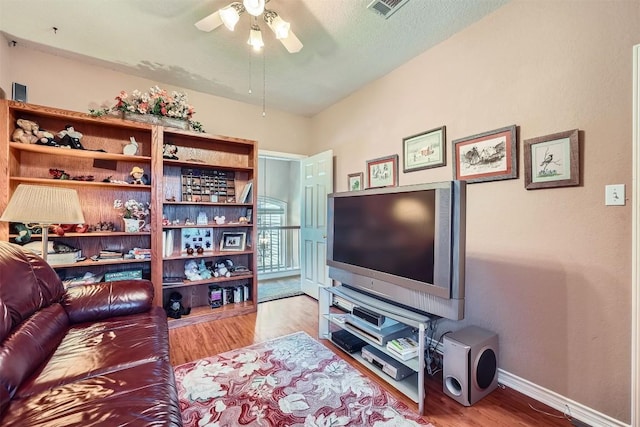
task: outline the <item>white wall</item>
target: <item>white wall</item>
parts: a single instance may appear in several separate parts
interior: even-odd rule
[[[459,324],[447,322],[438,333],[472,323],[498,332],[500,339],[500,368],[624,422],[630,421],[631,202],[623,207],[604,207],[604,185],[626,183],[628,197],[631,190],[631,134],[632,46],[640,42],[640,3],[636,1],[514,1],[313,118],[313,152],[334,149],[337,191],[347,190],[347,174],[365,170],[365,160],[398,153],[402,170],[402,138],[444,125],[447,129],[447,167],[400,174],[400,185],[452,179],[452,140],[515,124],[519,127],[519,179],[469,185],[467,210],[466,319]],[[522,140],[577,128],[581,130],[581,186],[528,191],[524,187]]]

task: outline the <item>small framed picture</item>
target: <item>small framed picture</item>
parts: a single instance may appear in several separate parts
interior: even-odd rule
[[[453,141],[453,175],[455,180],[464,180],[468,183],[484,182],[509,179],[514,179],[518,177],[517,162],[517,142],[516,125],[510,126],[459,139]]]
[[[575,129],[545,136],[524,140],[525,186],[526,190],[545,188],[573,186],[579,185],[579,129]]]
[[[367,168],[368,188],[390,187],[394,187],[398,185],[398,155],[392,155],[367,161]]]
[[[183,228],[181,231],[181,254],[186,256],[188,248],[189,249],[197,250],[200,246],[204,251],[208,251],[210,252],[214,250],[213,239],[213,228]]]
[[[403,171],[404,173],[425,169],[444,166],[446,165],[446,127],[442,126],[419,134],[408,137],[403,139]]]
[[[246,244],[246,232],[223,232],[220,244],[220,251],[244,251]]]
[[[356,173],[348,174],[348,191],[358,191],[363,189],[363,185],[364,175],[362,172],[360,172]]]

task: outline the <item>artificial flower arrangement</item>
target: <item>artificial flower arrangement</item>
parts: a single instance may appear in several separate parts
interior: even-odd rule
[[[142,92],[136,89],[130,95],[124,90],[119,93],[115,98],[116,104],[110,108],[94,109],[89,110],[91,115],[96,116],[100,116],[120,111],[139,114],[173,118],[187,121],[192,130],[200,132],[204,132],[201,123],[192,119],[192,117],[195,112],[194,107],[188,103],[188,99],[186,94],[180,92],[174,91],[170,94],[165,90],[160,88],[156,85],[147,92]]]
[[[116,210],[120,211],[120,215],[124,218],[129,219],[143,219],[150,213],[148,205],[138,201],[131,199],[125,202],[117,198],[114,202],[113,206]]]

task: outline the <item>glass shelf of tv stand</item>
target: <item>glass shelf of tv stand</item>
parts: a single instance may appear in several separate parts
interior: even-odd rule
[[[377,349],[386,353],[390,356],[397,360],[401,363],[415,371],[419,371],[419,359],[417,356],[411,359],[404,360],[387,351],[385,346],[380,345],[370,340],[365,336],[359,333],[355,330],[350,329],[344,322],[340,320],[343,314],[330,313],[323,316],[333,324],[337,326],[341,329],[345,329],[349,332],[357,336],[366,342],[373,347],[377,348]],[[330,331],[331,334],[336,331]]]
[[[404,394],[418,404],[418,412],[424,415],[424,403],[426,392],[424,382],[425,368],[425,357],[424,352],[426,344],[425,332],[432,321],[436,321],[439,317],[423,315],[386,302],[349,288],[340,285],[336,286],[319,287],[319,312],[320,316],[319,329],[319,337],[331,340],[331,326],[346,329],[344,323],[340,322],[337,314],[332,314],[330,309],[333,296],[337,296],[355,305],[361,306],[404,324],[417,329],[419,348],[418,357],[408,361],[403,361],[388,352],[385,347],[373,343],[366,337],[354,332],[360,338],[411,368],[416,373],[400,381],[396,381],[381,370],[364,359],[359,353],[348,354],[361,363],[386,382]]]

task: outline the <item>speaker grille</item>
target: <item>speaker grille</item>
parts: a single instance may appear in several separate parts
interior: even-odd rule
[[[483,390],[489,387],[492,383],[494,379],[497,367],[497,361],[495,353],[492,349],[488,349],[483,352],[479,358],[476,373],[476,380],[479,388]]]

